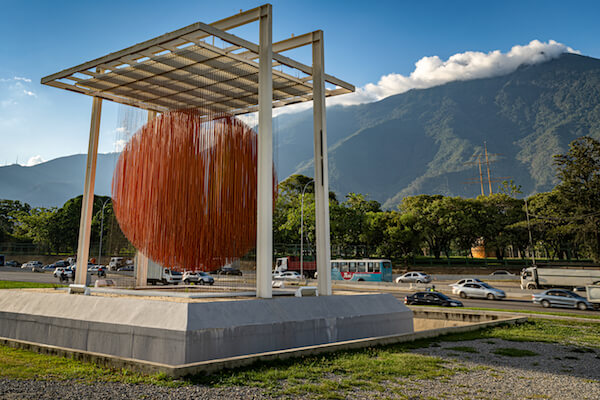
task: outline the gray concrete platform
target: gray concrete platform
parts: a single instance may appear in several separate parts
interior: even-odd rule
[[[159,363],[166,365],[179,365],[273,351],[373,337],[413,333],[413,315],[411,310],[389,294],[343,296],[295,297],[281,297],[270,299],[257,299],[192,302],[120,297],[69,295],[57,291],[3,290],[0,294],[0,337],[100,354]]]

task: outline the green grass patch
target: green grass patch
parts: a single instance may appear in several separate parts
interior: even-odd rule
[[[174,386],[181,385],[181,382],[175,381],[162,374],[146,375],[125,370],[102,368],[90,363],[82,362],[62,357],[46,355],[0,345],[0,377],[23,380],[54,380],[59,381],[72,380],[84,383],[109,382],[140,383],[156,384],[166,386]]]
[[[400,345],[379,348],[374,348],[267,363],[258,364],[254,367],[225,371],[218,374],[206,376],[202,375],[189,378],[192,382],[212,386],[253,386],[265,389],[272,395],[305,396],[324,399],[335,398],[345,398],[352,391],[357,390],[384,391],[386,382],[401,378],[430,379],[452,375],[454,372],[444,366],[447,362],[439,358],[409,353],[406,348]]]
[[[496,341],[500,339],[510,341],[539,341],[565,344],[574,349],[580,348],[594,353],[600,346],[600,323],[535,319],[526,323],[515,325],[504,325],[475,331],[400,344],[255,364],[251,366],[222,371],[212,375],[197,375],[178,380],[172,380],[160,375],[148,376],[127,371],[103,368],[87,363],[0,346],[0,377],[18,379],[29,379],[72,380],[84,382],[111,382],[142,383],[171,386],[201,384],[213,387],[248,386],[262,388],[268,393],[276,396],[324,399],[337,399],[346,398],[362,391],[383,395],[390,386],[401,385],[405,379],[447,379],[461,370],[458,362],[440,358],[411,353],[412,349],[439,346],[439,342],[458,342],[447,350],[474,354],[477,349],[461,345],[460,341],[473,340]],[[495,349],[510,354],[496,353],[505,356],[513,356],[522,349]]]
[[[10,281],[0,280],[0,289],[10,289],[33,288],[55,288],[64,287],[64,285],[57,284],[43,283],[32,282]]]
[[[479,353],[479,351],[472,347],[466,346],[455,346],[453,347],[449,347],[445,349],[450,350],[452,350],[461,352],[472,353]]]
[[[510,348],[499,348],[495,350],[494,349],[493,353],[498,355],[512,357],[527,357],[540,355],[538,353],[528,350],[524,349]]]
[[[600,319],[600,315],[588,314],[576,314],[564,312],[556,311],[558,312],[546,311],[520,310],[508,309],[485,308],[470,307],[464,307],[463,309],[482,311],[510,312],[517,313],[521,313],[535,315],[535,314],[568,317],[576,318],[589,319]]]

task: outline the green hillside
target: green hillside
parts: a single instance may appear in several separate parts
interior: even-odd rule
[[[551,189],[555,183],[555,172],[552,162],[552,155],[566,151],[569,141],[584,134],[600,139],[600,60],[572,54],[565,54],[559,58],[542,64],[520,67],[517,71],[501,77],[455,82],[428,89],[414,90],[373,103],[355,106],[327,108],[328,128],[330,185],[339,195],[351,192],[365,193],[392,209],[407,195],[432,194],[473,197],[480,194],[480,185],[464,183],[479,178],[477,165],[465,164],[483,151],[484,140],[490,153],[500,153],[492,165],[492,179],[508,177],[523,187],[524,195]],[[312,113],[306,112],[298,115],[280,117],[276,127],[276,157],[279,175],[282,179],[292,173],[312,174]],[[496,191],[498,182],[491,186]]]

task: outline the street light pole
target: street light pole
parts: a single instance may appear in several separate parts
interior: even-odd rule
[[[313,181],[312,179],[304,185],[301,195],[301,235],[300,262],[300,274],[303,278],[304,277],[303,272],[303,206],[304,194],[307,187],[310,183],[314,183],[314,179]]]
[[[99,244],[99,248],[98,263],[100,263],[102,247],[103,228],[104,216],[104,211],[106,204],[112,199],[110,198],[103,203],[102,211],[101,224],[100,235]]]

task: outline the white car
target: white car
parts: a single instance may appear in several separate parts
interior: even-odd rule
[[[458,294],[458,291],[455,290],[460,286],[464,285],[466,283],[482,283],[484,282],[479,279],[475,278],[464,278],[455,283],[448,285],[453,288],[452,289],[452,293],[454,294]]]
[[[44,264],[39,261],[29,261],[29,262],[22,264],[21,268],[24,269],[30,269],[37,268],[42,269]]]
[[[298,280],[302,279],[302,277],[298,272],[294,271],[284,271],[286,272],[276,273],[273,275],[273,279],[278,280]]]
[[[61,275],[64,271],[64,277],[67,279],[73,279],[73,276],[74,272],[71,268],[57,267],[54,271],[53,275],[54,275],[55,278],[60,278]]]
[[[396,278],[396,283],[429,283],[433,280],[430,276],[423,272],[408,272]]]
[[[506,297],[505,292],[499,289],[493,287],[486,283],[483,282],[479,283],[465,283],[453,289],[453,293],[458,295],[462,298],[472,297],[475,298],[486,298],[490,300],[502,299]]]

